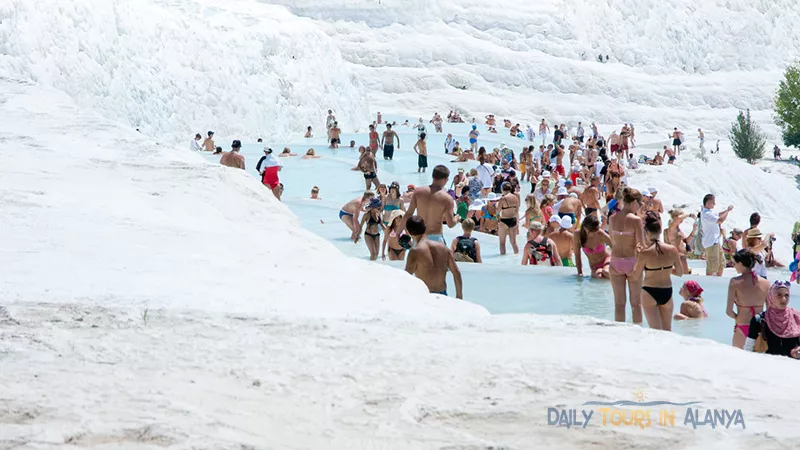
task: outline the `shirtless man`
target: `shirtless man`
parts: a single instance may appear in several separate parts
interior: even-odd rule
[[[403,220],[405,224],[419,208],[419,215],[427,224],[427,238],[432,241],[442,242],[447,248],[448,244],[442,233],[442,224],[443,220],[451,228],[460,222],[461,217],[454,213],[454,200],[445,190],[450,173],[448,168],[443,165],[437,165],[432,172],[432,185],[424,187],[416,188]]]
[[[231,151],[223,154],[220,160],[221,165],[233,168],[241,169],[245,170],[245,159],[242,155],[238,154],[241,147],[241,142],[238,140],[233,140],[231,147],[232,147]]]
[[[358,167],[363,174],[365,182],[365,189],[368,190],[374,184],[376,192],[380,184],[377,175],[378,168],[376,159],[374,155],[370,150],[363,146],[359,147],[360,157]]]
[[[400,145],[400,141],[399,137],[396,132],[392,130],[392,125],[388,123],[386,125],[386,131],[383,132],[380,143],[383,150],[383,155],[385,160],[392,160],[394,151],[395,150],[394,141],[396,138],[397,142],[397,148],[399,151]]]
[[[334,122],[333,126],[329,129],[330,143],[330,148],[338,148],[340,143],[341,143],[340,138],[341,129],[338,126],[338,122]]]
[[[559,223],[560,227],[559,231],[548,234],[548,238],[554,243],[561,258],[562,266],[569,267],[575,267],[572,259],[574,246],[574,235],[570,230],[573,225],[569,217],[563,217]]]
[[[621,139],[617,132],[613,131],[608,139],[609,144],[611,153],[615,155],[619,154],[621,150]]]
[[[664,210],[662,201],[656,197],[658,191],[656,187],[652,187],[648,189],[650,196],[647,202],[647,210],[655,212],[659,214],[659,215],[663,214]]]
[[[539,135],[541,136],[543,145],[547,145],[546,140],[550,130],[549,126],[544,118],[540,121],[539,128]]]
[[[674,128],[672,135],[673,143],[672,141],[673,150],[676,154],[680,155],[681,137],[681,132],[676,128]]]
[[[448,247],[437,241],[432,241],[426,237],[426,225],[423,218],[416,216],[408,219],[405,224],[405,229],[411,236],[416,244],[409,251],[405,268],[408,273],[414,275],[425,283],[431,293],[447,296],[446,274],[448,270],[452,273],[456,287],[456,298],[463,299],[462,286],[462,280],[459,268],[456,264],[452,253]]]
[[[382,116],[380,111],[378,111],[377,114],[377,124],[382,124]]]
[[[351,241],[355,242],[357,237],[360,235],[359,216],[365,206],[374,197],[374,193],[371,191],[365,191],[362,196],[354,199],[344,205],[339,212],[339,217],[342,222],[344,222],[351,231]]]
[[[626,156],[629,148],[629,140],[631,136],[631,132],[627,123],[621,128],[620,138],[621,142],[620,143],[620,151]]]
[[[567,197],[560,201],[558,212],[559,217],[564,218],[569,218],[571,221],[571,226],[568,228],[572,228],[580,222],[583,211],[583,204],[575,193],[570,193]]]
[[[214,132],[212,131],[208,131],[208,134],[204,141],[202,145],[203,145],[204,150],[210,152],[214,152],[215,150],[215,145],[213,140]]]
[[[585,189],[581,196],[581,200],[585,207],[584,211],[586,215],[594,214],[599,220],[600,218],[599,214],[600,206],[599,202],[600,194],[599,186],[600,182],[600,178],[594,175],[591,179],[590,185]]]
[[[326,127],[328,135],[328,141],[329,139],[330,141],[331,137],[330,131],[336,121],[335,117],[332,112],[333,111],[329,109],[328,111],[328,115],[326,119]]]
[[[312,138],[313,136],[312,131],[312,127],[310,126],[307,127],[307,132],[305,133],[304,138]]]
[[[666,146],[663,146],[664,155],[668,157],[668,164],[673,164],[676,159],[675,151],[669,148],[665,145]]]
[[[418,173],[420,172],[424,173],[428,167],[427,158],[427,154],[426,133],[421,133],[417,142],[413,147],[414,151],[418,154]]]

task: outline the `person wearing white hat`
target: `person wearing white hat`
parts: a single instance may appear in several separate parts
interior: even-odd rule
[[[497,234],[498,226],[497,203],[499,196],[493,192],[488,194],[484,207],[482,209],[481,232],[492,234]]]
[[[560,229],[560,219],[556,213],[550,217],[546,226],[543,232],[544,236],[548,236],[559,231]]]
[[[658,191],[656,187],[650,187],[648,190],[649,196],[649,200],[645,203],[647,203],[647,210],[655,212],[659,214],[663,214],[664,210],[663,205],[661,199],[656,198]]]
[[[568,217],[564,217],[556,221],[558,227],[555,232],[551,232],[548,236],[554,243],[561,258],[562,266],[569,267],[574,267],[572,259],[574,244],[574,235],[570,230],[573,225],[571,219]]]
[[[559,202],[554,207],[554,211],[559,218],[568,218],[571,222],[570,228],[580,222],[583,211],[583,205],[577,194],[568,192],[566,188],[564,188],[559,190],[558,194],[559,198]]]
[[[549,263],[552,266],[561,266],[562,262],[556,247],[550,239],[542,234],[544,227],[540,222],[534,221],[530,227],[528,235],[528,240],[523,250],[522,265],[536,265]]]
[[[541,176],[541,180],[534,190],[531,192],[536,195],[537,200],[541,203],[545,196],[552,193],[554,189],[554,183],[551,182],[550,173],[549,171],[544,171]]]

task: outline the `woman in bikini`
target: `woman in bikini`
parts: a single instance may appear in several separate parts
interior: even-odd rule
[[[749,334],[750,320],[762,310],[770,287],[769,281],[760,277],[753,271],[758,257],[748,250],[743,249],[733,255],[735,269],[740,275],[731,279],[729,283],[726,314],[735,320],[732,345],[739,348],[743,348]],[[734,304],[737,308],[734,313]]]
[[[645,244],[642,221],[636,214],[642,206],[642,195],[638,190],[631,188],[624,188],[622,195],[623,205],[618,213],[611,215],[608,227],[612,243],[609,273],[615,300],[615,320],[623,323],[626,319],[626,283],[630,294],[630,300],[633,324],[641,324],[643,319],[642,315],[641,296],[642,278],[634,274],[637,258],[637,247]]]
[[[374,198],[370,200],[366,211],[359,225],[359,233],[356,237],[355,242],[356,244],[360,235],[360,230],[364,229],[366,223],[366,230],[364,230],[364,239],[370,253],[370,260],[377,260],[380,246],[380,231],[385,229],[381,215],[382,209],[380,199]]]
[[[600,229],[600,223],[598,218],[594,215],[588,215],[583,221],[580,230],[579,238],[575,243],[576,265],[579,277],[583,277],[582,265],[583,263],[580,254],[582,248],[590,264],[592,278],[605,279],[609,279],[610,250],[611,240],[608,234],[604,231]]]
[[[384,221],[384,225],[389,226],[390,222],[390,215],[395,211],[405,212],[405,204],[401,196],[399,183],[393,181],[388,188],[388,194],[381,197],[384,209],[383,219]]]
[[[369,133],[369,147],[374,155],[378,152],[380,136],[375,129],[375,125],[370,124],[369,127],[370,132]]]
[[[502,196],[498,203],[499,209],[499,219],[498,232],[500,251],[501,256],[506,254],[506,237],[508,236],[512,248],[515,255],[519,253],[519,248],[517,243],[519,208],[520,206],[519,199],[513,191],[513,187],[510,183],[506,182],[502,184]]]
[[[528,194],[525,199],[526,206],[525,217],[525,222],[524,226],[526,229],[529,228],[534,221],[542,223],[543,219],[542,212],[537,200],[535,194]]]
[[[694,219],[694,215],[685,214],[682,209],[674,209],[669,211],[670,219],[668,227],[664,232],[664,242],[677,248],[679,253],[684,274],[692,274],[688,264],[687,254],[688,250],[687,245],[695,235],[697,230],[697,222],[695,221],[692,231],[688,237],[681,231],[680,226],[686,218],[690,217]]]
[[[400,244],[400,238],[406,234],[404,230],[400,228],[404,212],[398,210],[390,211],[388,218],[388,226],[385,233],[382,246],[381,257],[384,261],[386,258],[386,252],[387,246],[389,251],[389,261],[404,260],[406,249]]]
[[[659,241],[662,233],[662,228],[659,215],[649,210],[646,214],[644,227],[649,246],[638,253],[634,274],[640,280],[644,270],[644,280],[642,286],[642,304],[647,321],[650,328],[671,331],[674,306],[672,299],[673,291],[671,277],[673,273],[679,277],[683,275],[683,266],[680,259],[680,253],[676,247],[668,244],[663,244]]]

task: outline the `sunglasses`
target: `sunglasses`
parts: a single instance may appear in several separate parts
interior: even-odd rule
[[[790,281],[775,281],[773,285],[774,287],[779,288],[781,287],[790,288],[791,284]]]

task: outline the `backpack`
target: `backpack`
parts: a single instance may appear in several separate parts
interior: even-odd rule
[[[549,259],[552,265],[555,265],[555,262],[550,242],[548,238],[544,238],[538,243],[533,240],[527,241],[532,247],[529,264],[534,265],[538,265],[540,261],[543,262]]]
[[[462,236],[457,238],[457,242],[455,252],[455,256],[457,261],[468,262],[475,262],[476,257],[477,259],[475,244],[476,238]]]

